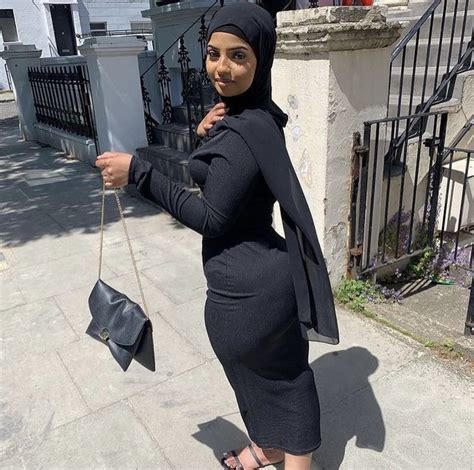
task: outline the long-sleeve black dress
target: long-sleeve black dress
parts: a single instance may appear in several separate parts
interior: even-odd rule
[[[149,163],[136,157],[132,159],[129,182],[135,185],[143,196],[157,203],[180,222],[203,235],[202,246],[203,265],[208,287],[205,309],[205,324],[211,344],[235,393],[239,408],[250,437],[260,447],[277,448],[295,455],[307,454],[320,445],[319,404],[312,371],[308,364],[308,342],[302,337],[298,319],[295,292],[289,266],[286,242],[272,227],[272,215],[275,198],[268,187],[250,150],[241,136],[230,129],[213,138],[208,152],[191,155],[189,165],[191,176],[203,192],[198,197],[153,169]]]

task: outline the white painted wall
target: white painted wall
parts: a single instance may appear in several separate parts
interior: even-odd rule
[[[81,20],[84,25],[91,22],[106,21],[108,29],[130,29],[130,21],[145,21],[141,14],[142,11],[149,8],[149,2],[146,0],[82,0],[85,8],[80,10]]]

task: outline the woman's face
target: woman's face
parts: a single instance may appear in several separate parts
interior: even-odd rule
[[[249,44],[237,36],[229,33],[221,32],[214,32],[209,40],[206,62],[206,66],[207,72],[212,83],[219,95],[226,97],[231,97],[240,95],[247,91],[252,84],[254,78],[257,65],[257,59],[254,52]]]

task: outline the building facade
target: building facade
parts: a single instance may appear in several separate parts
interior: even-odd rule
[[[77,37],[86,34],[98,35],[128,33],[133,31],[142,32],[151,32],[151,23],[149,19],[143,18],[141,12],[149,8],[151,3],[147,0],[0,0],[0,50],[7,42],[20,42],[24,44],[34,44],[37,48],[42,50],[42,57],[49,57],[77,55],[77,47],[82,41]],[[0,59],[0,90],[10,88],[8,73],[4,61]]]

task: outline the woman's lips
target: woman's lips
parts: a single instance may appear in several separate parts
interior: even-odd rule
[[[216,81],[220,86],[227,86],[233,83],[233,81],[231,80],[221,79],[217,78]]]

